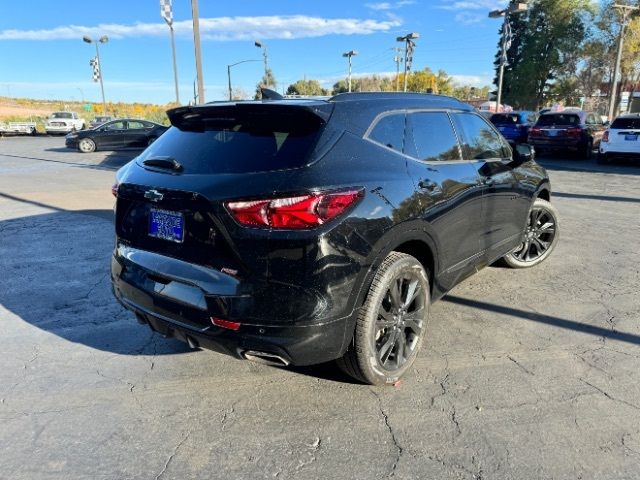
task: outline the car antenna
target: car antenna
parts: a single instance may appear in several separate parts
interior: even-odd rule
[[[262,99],[265,100],[281,100],[285,98],[282,95],[275,91],[267,88],[261,88]]]

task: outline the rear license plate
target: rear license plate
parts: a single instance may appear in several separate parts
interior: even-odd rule
[[[149,236],[177,243],[182,243],[184,238],[184,217],[182,213],[155,209],[151,209],[149,213]]]
[[[625,135],[625,141],[637,141],[638,137],[638,135],[636,134],[634,135]]]
[[[548,130],[547,132],[548,136],[553,137],[554,137],[558,136],[559,132],[559,130]]]

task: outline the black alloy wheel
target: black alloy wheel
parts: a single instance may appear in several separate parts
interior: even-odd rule
[[[556,209],[548,202],[541,199],[537,199],[530,211],[522,242],[520,246],[503,258],[508,265],[514,268],[525,268],[530,267],[542,262],[549,256],[556,246],[559,239],[559,217]]]
[[[427,324],[430,295],[428,275],[424,268],[416,258],[403,253],[391,252],[377,270],[363,307],[358,318],[352,344],[338,364],[346,373],[363,382],[374,385],[392,384],[398,381],[414,362],[424,338]]]

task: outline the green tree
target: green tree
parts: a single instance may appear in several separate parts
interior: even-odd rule
[[[329,95],[329,91],[323,88],[318,80],[310,80],[302,79],[304,80],[299,80],[289,86],[287,90],[287,95],[317,96]]]
[[[515,36],[514,44],[508,54],[510,64],[505,75],[504,101],[518,108],[537,108],[544,103],[545,96],[554,80],[576,71],[581,57],[582,49],[588,37],[589,29],[595,10],[592,0],[533,0],[527,13],[520,19],[512,19]],[[516,25],[520,20],[523,25]]]

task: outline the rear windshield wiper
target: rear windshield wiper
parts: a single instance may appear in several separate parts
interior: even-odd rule
[[[168,169],[176,171],[182,171],[183,168],[181,164],[173,158],[169,157],[154,157],[146,159],[142,162],[146,166]]]

